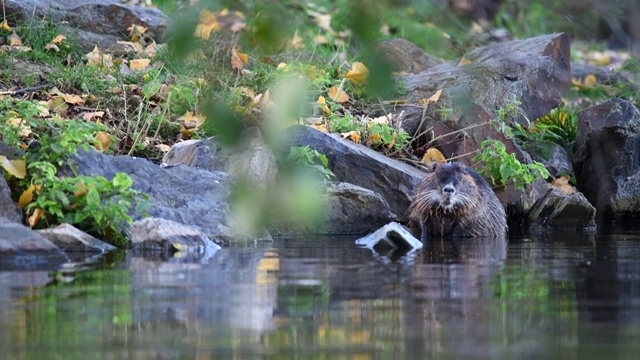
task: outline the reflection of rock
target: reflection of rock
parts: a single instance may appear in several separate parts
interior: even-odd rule
[[[574,152],[574,166],[578,188],[596,208],[598,218],[620,219],[637,217],[640,213],[640,111],[630,102],[616,98],[578,112],[578,130]]]
[[[273,278],[274,282],[263,282],[261,274],[265,271],[262,265],[263,260],[278,254],[265,254],[265,249],[229,247],[219,251],[205,263],[189,262],[182,262],[178,259],[163,260],[132,252],[127,253],[126,265],[131,269],[131,303],[138,304],[134,309],[132,322],[136,323],[153,324],[187,324],[202,323],[203,327],[197,331],[226,331],[223,329],[266,331],[274,328],[273,317],[278,286],[277,279]],[[210,324],[209,329],[203,324]]]

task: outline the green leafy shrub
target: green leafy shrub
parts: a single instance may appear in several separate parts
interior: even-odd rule
[[[328,167],[328,160],[326,156],[316,150],[312,149],[308,146],[301,147],[299,146],[290,147],[290,150],[286,158],[286,162],[289,163],[296,164],[305,168],[327,180],[329,180],[334,177],[333,173]]]
[[[511,183],[515,185],[517,189],[522,189],[539,178],[547,178],[549,174],[545,167],[541,163],[537,162],[529,164],[523,164],[516,158],[515,154],[508,154],[505,146],[501,141],[491,139],[483,141],[480,154],[474,157],[473,161],[481,161],[484,165],[479,169],[480,174],[489,179],[490,179],[494,186],[503,187]]]
[[[135,205],[138,211],[143,211],[147,204],[148,195],[131,189],[132,181],[126,174],[119,173],[110,181],[100,176],[73,176],[63,177],[58,175],[58,170],[68,165],[75,174],[74,163],[71,156],[76,154],[78,148],[87,150],[95,144],[97,131],[106,130],[104,125],[80,120],[65,120],[55,115],[50,118],[39,115],[45,111],[37,101],[15,101],[10,98],[5,98],[0,101],[0,118],[12,119],[8,122],[0,122],[0,139],[6,146],[16,148],[26,148],[26,176],[18,181],[14,179],[10,181],[15,198],[20,197],[20,202],[31,216],[29,224],[35,227],[52,226],[64,222],[72,224],[93,235],[103,238],[119,246],[126,245],[126,238],[119,229],[124,225],[132,222],[129,212]]]

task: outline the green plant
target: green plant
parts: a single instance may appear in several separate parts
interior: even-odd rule
[[[36,101],[16,101],[5,97],[0,103],[0,118],[9,118],[10,122],[0,122],[1,139],[6,146],[27,148],[25,157],[27,166],[26,175],[20,182],[12,181],[14,193],[19,194],[27,212],[31,215],[32,226],[53,225],[65,222],[73,224],[94,235],[102,237],[118,246],[125,246],[126,240],[122,231],[122,226],[132,221],[128,213],[135,203],[138,211],[142,211],[147,203],[148,197],[143,193],[130,189],[132,181],[126,174],[119,173],[110,181],[100,176],[59,176],[58,170],[67,166],[75,172],[72,156],[77,153],[78,148],[87,150],[95,144],[97,131],[106,130],[105,126],[93,122],[74,120],[65,120],[56,115],[49,118],[39,115],[47,111]]]
[[[516,158],[515,154],[511,154],[507,153],[505,143],[493,139],[482,141],[481,148],[481,152],[473,158],[473,161],[480,161],[484,165],[479,169],[480,174],[492,181],[493,185],[500,187],[513,183],[517,189],[521,189],[540,178],[545,179],[550,175],[542,163],[536,162],[529,164],[523,164]]]
[[[326,180],[331,180],[334,176],[333,172],[328,167],[328,160],[326,156],[318,151],[307,146],[302,147],[298,146],[290,147],[290,150],[286,158],[286,162],[295,164],[311,171],[311,172],[321,176]]]
[[[80,229],[100,237],[117,246],[123,247],[127,244],[127,240],[122,230],[125,225],[131,224],[132,220],[128,213],[136,203],[136,212],[143,213],[149,197],[141,192],[130,189],[132,182],[131,178],[123,173],[119,173],[110,181],[101,176],[89,176],[61,177],[56,176],[57,169],[53,164],[46,162],[34,162],[29,164],[31,184],[38,190],[35,200],[26,206],[25,211],[35,213],[36,209],[41,209],[45,215],[38,221],[48,226],[63,223],[73,224]]]

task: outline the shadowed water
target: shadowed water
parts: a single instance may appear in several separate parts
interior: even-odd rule
[[[66,268],[55,271],[0,271],[0,359],[217,359],[221,358],[414,359],[484,358],[489,359],[594,359],[605,358],[636,359],[640,350],[640,232],[618,229],[614,232],[595,235],[564,233],[537,239],[483,240],[437,243],[404,257],[383,256],[354,246],[354,237],[283,239],[250,247],[226,247],[207,260],[154,258],[122,253],[110,254],[91,270]]]

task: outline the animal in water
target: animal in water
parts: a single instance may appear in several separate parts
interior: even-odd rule
[[[504,236],[507,231],[506,215],[504,208],[485,179],[472,168],[462,163],[456,162],[442,164],[435,164],[419,185],[407,211],[406,217],[410,229],[414,235],[424,241],[430,238],[488,237]]]

